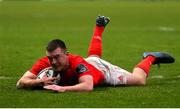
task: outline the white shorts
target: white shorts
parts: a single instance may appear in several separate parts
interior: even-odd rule
[[[127,83],[127,75],[129,72],[117,66],[113,65],[110,63],[106,61],[101,59],[102,58],[96,57],[89,57],[85,59],[86,61],[95,67],[103,73],[105,77],[105,81],[104,82],[105,84],[114,85],[126,85]]]

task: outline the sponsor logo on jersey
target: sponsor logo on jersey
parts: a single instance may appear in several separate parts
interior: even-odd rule
[[[80,74],[87,71],[87,69],[85,65],[81,64],[79,64],[76,69],[76,72]]]

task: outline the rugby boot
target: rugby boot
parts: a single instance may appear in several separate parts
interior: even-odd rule
[[[175,61],[174,57],[173,57],[169,54],[165,52],[144,52],[143,54],[143,58],[146,58],[148,56],[154,56],[156,58],[154,63],[152,64],[158,64],[159,65],[161,63],[167,64],[168,63],[173,63]]]
[[[102,27],[104,27],[110,22],[110,18],[108,17],[102,16],[98,16],[96,20],[96,25],[100,27],[104,26]]]

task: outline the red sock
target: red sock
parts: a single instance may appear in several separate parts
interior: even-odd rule
[[[153,56],[149,56],[144,59],[138,64],[135,66],[142,69],[146,72],[147,76],[148,76],[150,69],[151,66],[155,60],[155,57]]]
[[[104,30],[104,27],[100,27],[96,26],[94,30],[94,33],[91,40],[88,51],[88,56],[93,55],[98,55],[100,58],[102,55],[102,34]]]

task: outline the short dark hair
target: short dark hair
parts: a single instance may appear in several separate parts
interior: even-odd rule
[[[55,40],[51,40],[48,44],[46,48],[47,51],[51,52],[55,50],[55,49],[59,47],[65,50],[66,52],[66,46],[64,42],[62,40],[58,39],[53,39]]]

